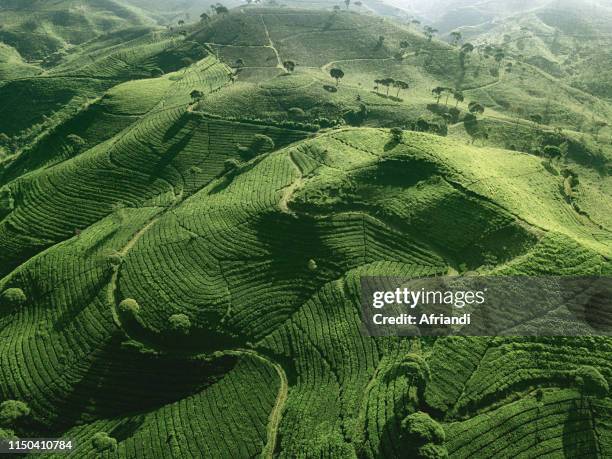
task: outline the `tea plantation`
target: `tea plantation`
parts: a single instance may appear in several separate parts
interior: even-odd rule
[[[180,4],[112,1],[78,7],[74,1],[43,8],[43,2],[0,2],[10,20],[0,31],[0,276],[0,438],[71,438],[76,446],[66,457],[173,458],[371,458],[612,457],[612,342],[608,336],[540,337],[368,337],[363,334],[360,312],[361,276],[612,275],[612,199],[610,126],[612,99],[543,71],[507,44],[502,62],[486,55],[484,42],[471,53],[409,22],[375,15],[366,1],[342,4],[344,11],[314,2],[289,1],[285,6],[254,3],[227,11],[203,2],[201,19],[180,12]],[[48,42],[35,43],[31,34],[45,26]],[[85,38],[82,20],[93,28]],[[372,1],[373,11],[388,11]],[[521,22],[532,27],[532,15]]]

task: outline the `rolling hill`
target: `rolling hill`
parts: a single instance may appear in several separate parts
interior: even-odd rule
[[[339,10],[315,8],[310,2],[242,6],[197,22],[193,16],[202,3],[119,1],[69,2],[3,2],[11,19],[0,49],[0,318],[0,436],[73,438],[76,446],[68,457],[369,458],[608,457],[612,455],[612,346],[609,336],[552,337],[367,337],[363,333],[360,315],[361,276],[612,276],[612,197],[610,126],[612,107],[604,74],[593,71],[589,85],[586,70],[594,41],[585,39],[580,70],[570,71],[560,22],[552,23],[545,10],[504,14],[499,23],[484,26],[461,22],[464,39],[475,42],[472,52],[428,36],[417,25],[374,14],[368,1]],[[538,32],[552,27],[560,31],[558,52]],[[515,32],[532,34],[521,54],[514,39],[502,37]],[[464,2],[461,6],[498,11],[497,2]],[[55,41],[37,43],[35,32],[44,26]],[[501,60],[484,51],[487,45],[505,46]],[[542,67],[544,56],[556,60],[561,73]],[[58,12],[71,18],[65,27],[52,23]],[[185,24],[160,27],[157,21],[187,19]],[[22,24],[37,17],[37,28],[26,32]]]

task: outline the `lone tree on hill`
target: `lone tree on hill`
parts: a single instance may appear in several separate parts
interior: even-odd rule
[[[340,78],[341,80],[344,76],[344,72],[341,69],[337,68],[332,68],[330,71],[330,76],[336,80],[336,86],[340,85],[339,84]]]
[[[390,78],[385,78],[381,80],[381,84],[386,87],[386,95],[388,96],[390,87],[394,82],[395,81],[394,79],[389,77]]]
[[[216,4],[214,7],[216,14],[220,15],[229,13],[229,12],[228,8],[220,4]]]
[[[408,83],[401,80],[395,80],[393,84],[393,85],[397,90],[396,98],[397,97],[399,97],[399,94],[401,90],[405,90],[409,89],[409,85]]]
[[[283,66],[287,72],[291,73],[295,70],[296,64],[295,62],[291,60],[288,60],[283,62]]]
[[[395,127],[390,129],[390,132],[392,139],[393,142],[398,143],[402,141],[403,137],[403,130],[399,127]]]
[[[183,26],[185,23],[185,21],[181,19],[181,20],[178,21],[178,25],[181,26]]]
[[[210,16],[206,13],[205,12],[200,15],[200,20],[203,22],[205,22],[209,20],[210,18]]]
[[[346,4],[346,8],[348,11],[351,1],[351,0],[344,0],[345,6]]]

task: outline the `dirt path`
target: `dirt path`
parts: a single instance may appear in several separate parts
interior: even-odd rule
[[[278,52],[270,36],[269,31],[265,22],[263,15],[260,15],[261,20],[263,25],[266,36],[269,42],[269,43],[268,47],[272,49],[275,54],[277,61],[277,68],[284,70],[284,65],[283,67],[282,61]]]
[[[284,189],[283,193],[279,202],[279,206],[281,210],[286,213],[293,213],[288,207],[288,203],[294,193],[303,183],[303,172],[293,157],[292,153],[289,151],[288,156],[296,170],[297,170],[300,176]]]

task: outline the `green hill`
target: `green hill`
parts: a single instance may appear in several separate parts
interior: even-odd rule
[[[276,5],[254,3],[199,19],[208,2],[23,2],[0,0],[8,19],[0,34],[0,187],[0,438],[71,438],[77,446],[67,457],[367,458],[612,457],[612,345],[608,336],[472,337],[368,337],[363,333],[360,315],[361,276],[612,276],[612,148],[609,138],[612,109],[604,71],[587,70],[587,61],[608,67],[589,37],[571,42],[567,28],[577,18],[559,6],[515,13],[521,3],[479,2],[445,2],[447,10],[468,7],[483,13],[499,10],[499,21],[475,26],[459,15],[463,40],[474,42],[473,51],[441,41],[381,2],[343,3],[342,10],[308,1]],[[598,18],[586,16],[583,21],[600,35]],[[557,49],[544,34],[559,29]],[[529,34],[522,51],[514,34]],[[529,310],[512,323],[530,323]],[[35,39],[44,28],[48,40]]]

